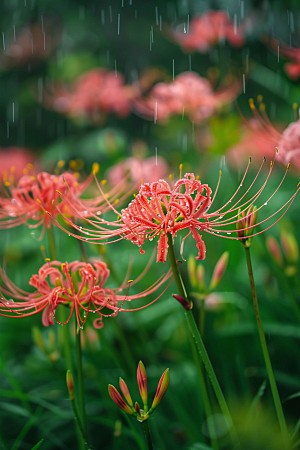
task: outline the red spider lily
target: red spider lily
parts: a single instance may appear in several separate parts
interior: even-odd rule
[[[261,103],[262,97],[259,95],[259,112],[256,108],[252,99],[248,100],[254,115],[255,119],[248,122],[244,119],[247,129],[248,129],[242,141],[228,151],[229,160],[236,164],[240,164],[246,155],[249,156],[249,154],[259,156],[265,155],[267,157],[272,157],[277,147],[276,160],[285,166],[291,162],[294,168],[300,169],[300,119],[293,122],[281,132],[275,128],[269,119],[265,111],[265,104]]]
[[[136,417],[140,421],[147,420],[161,401],[166,392],[169,382],[170,377],[169,374],[169,369],[165,370],[160,379],[154,399],[151,408],[148,410],[147,389],[147,378],[145,368],[141,360],[138,365],[137,378],[140,393],[143,403],[144,409],[141,409],[137,401],[134,406],[127,386],[124,380],[120,377],[119,382],[120,388],[126,400],[126,403],[118,391],[113,385],[109,385],[108,389],[110,397],[117,405],[121,409],[125,412]]]
[[[101,318],[115,316],[120,311],[133,311],[144,308],[149,305],[134,309],[127,309],[123,307],[125,302],[145,297],[154,292],[170,278],[170,271],[166,274],[161,276],[154,284],[141,293],[133,295],[123,295],[117,294],[127,286],[123,283],[121,287],[114,289],[104,287],[109,274],[106,264],[100,261],[96,261],[92,263],[85,263],[77,261],[70,263],[62,263],[58,261],[53,261],[45,264],[41,267],[37,275],[33,275],[29,283],[36,289],[32,294],[20,289],[9,279],[4,271],[0,268],[0,275],[3,286],[0,286],[0,293],[15,299],[2,299],[0,305],[0,315],[7,317],[23,317],[33,315],[43,311],[42,320],[44,326],[54,325],[54,319],[62,325],[68,323],[74,311],[79,328],[83,327],[90,312],[95,313],[99,316],[94,321],[94,328],[100,328],[104,325]],[[55,314],[57,308],[60,304],[70,308],[69,316],[65,323],[60,323]],[[148,266],[144,271],[131,285],[136,283],[148,270]],[[168,286],[163,291],[151,304],[159,298],[167,290]],[[103,312],[104,308],[111,310],[110,315]]]
[[[226,39],[235,47],[241,47],[244,42],[244,33],[246,26],[246,24],[238,26],[228,16],[227,12],[223,11],[215,11],[211,10],[206,12],[200,16],[192,19],[188,27],[184,26],[184,32],[172,32],[172,36],[176,42],[178,42],[182,49],[188,52],[198,51],[202,53],[206,53],[210,50],[212,46],[216,45]]]
[[[89,199],[80,199],[81,195],[93,180],[92,174],[82,183],[78,183],[77,173],[65,172],[59,175],[53,175],[46,172],[41,172],[36,176],[24,175],[14,187],[9,181],[4,181],[4,191],[0,198],[0,219],[5,219],[0,222],[0,228],[11,228],[25,223],[31,228],[36,228],[44,224],[43,234],[46,227],[49,228],[51,223],[50,216],[44,212],[47,211],[55,218],[61,213],[75,217],[89,216],[92,213],[99,214],[107,209],[107,205],[102,195]],[[113,202],[125,190],[126,179],[124,179],[107,194]],[[73,209],[72,214],[67,205],[67,201],[71,202]],[[61,195],[64,195],[65,201],[61,201]],[[94,169],[98,170],[98,165],[94,164]]]
[[[154,86],[147,97],[143,99],[137,99],[134,104],[137,111],[141,116],[147,119],[156,121],[165,121],[170,117],[174,115],[186,115],[191,120],[196,123],[200,123],[207,119],[220,110],[223,105],[229,103],[235,99],[241,90],[241,84],[236,82],[218,91],[214,91],[210,83],[207,79],[200,77],[196,72],[184,72],[177,76],[175,80],[170,83],[161,82]]]
[[[107,221],[94,215],[93,220],[85,219],[94,228],[79,227],[69,220],[69,224],[86,236],[78,238],[93,243],[106,244],[126,238],[140,247],[140,252],[144,253],[142,246],[147,239],[152,241],[157,235],[159,238],[158,243],[157,262],[166,262],[168,245],[168,232],[174,238],[179,230],[188,229],[188,233],[184,238],[181,245],[181,255],[186,237],[191,234],[196,241],[198,252],[196,259],[205,259],[206,253],[206,247],[199,232],[204,232],[229,239],[248,239],[255,235],[262,233],[264,230],[249,234],[248,224],[253,222],[251,218],[262,210],[273,198],[285,179],[289,165],[281,181],[273,193],[258,206],[254,209],[253,205],[257,203],[268,181],[274,166],[271,160],[269,171],[262,185],[253,193],[253,187],[258,178],[266,159],[265,158],[258,172],[248,188],[242,194],[241,192],[250,164],[250,159],[244,175],[237,190],[223,206],[212,212],[209,212],[215,199],[221,179],[221,171],[215,195],[211,199],[212,191],[208,184],[203,184],[190,172],[176,182],[173,189],[165,180],[141,185],[138,193],[126,208],[119,212],[110,204],[111,209],[121,218],[113,222]],[[265,229],[270,228],[279,221],[291,205],[300,187],[300,182],[293,196],[271,215],[256,224],[257,227],[274,218],[274,222]],[[244,228],[239,226],[239,234],[236,233],[235,225],[241,222],[241,216],[244,221]],[[63,227],[56,222],[59,227],[65,231]],[[279,219],[274,217],[281,213]],[[108,239],[118,237],[113,241]],[[249,193],[250,199],[246,200]],[[73,236],[78,237],[74,232]]]
[[[131,113],[133,99],[140,95],[140,91],[137,84],[131,85],[125,85],[123,75],[119,72],[110,72],[103,68],[99,68],[88,72],[82,75],[74,84],[70,89],[62,83],[54,87],[52,93],[45,92],[44,99],[45,105],[58,112],[73,117],[88,117],[96,123],[102,122],[106,114],[113,113],[122,118],[127,116]]]

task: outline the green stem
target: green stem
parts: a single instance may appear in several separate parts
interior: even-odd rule
[[[148,450],[153,450],[152,440],[151,438],[150,431],[148,423],[148,420],[144,420],[142,423],[144,434]]]
[[[285,446],[287,447],[289,441],[289,437],[287,428],[277,387],[271,363],[268,351],[264,332],[263,327],[261,320],[257,296],[254,280],[251,260],[249,247],[244,247],[245,249],[247,265],[248,273],[250,284],[254,307],[257,323],[260,340],[264,358],[267,371],[270,383],[272,393],[279,422]]]
[[[73,411],[75,419],[76,419],[76,424],[81,434],[82,439],[84,444],[84,448],[86,448],[90,449],[90,447],[87,441],[86,431],[83,425],[76,405],[75,399],[74,397],[71,401]]]
[[[188,327],[197,348],[199,354],[205,367],[224,417],[229,421],[230,425],[229,429],[232,439],[235,444],[238,442],[237,434],[233,424],[229,410],[223,394],[213,368],[205,347],[197,326],[191,309],[185,309],[185,316],[187,321]],[[179,295],[187,300],[187,296],[185,288],[177,267],[174,249],[173,245],[172,236],[168,233],[168,253],[173,274]]]
[[[205,328],[205,301],[206,299],[202,300],[201,299],[200,310],[199,327],[200,335],[201,333],[202,338],[204,338]]]
[[[75,327],[76,337],[76,349],[77,371],[78,384],[79,396],[79,406],[80,416],[85,435],[86,435],[86,423],[85,406],[84,385],[82,365],[82,358],[81,335],[81,330],[77,325],[77,320],[76,322]]]
[[[48,239],[50,255],[52,260],[56,260],[57,258],[56,254],[56,250],[54,236],[52,224],[51,224],[49,228],[47,228],[48,234]]]

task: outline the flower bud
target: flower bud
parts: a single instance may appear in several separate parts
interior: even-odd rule
[[[135,402],[135,403],[134,407],[138,415],[140,416],[141,414],[140,406],[139,406],[138,402]]]
[[[228,252],[224,252],[218,261],[215,267],[212,277],[209,290],[214,290],[220,282],[223,276],[227,266],[229,256],[229,252],[227,251]]]
[[[121,377],[119,380],[119,385],[122,392],[128,404],[132,407],[133,407],[133,403],[127,386],[125,382]]]
[[[295,236],[291,233],[292,232],[282,231],[280,238],[282,249],[288,263],[297,263],[299,259],[299,251],[297,242]]]
[[[160,402],[165,394],[169,384],[170,377],[169,373],[169,369],[166,369],[162,375],[158,384],[157,390],[152,404],[151,409],[150,411],[157,407]]]
[[[137,372],[137,379],[139,390],[144,405],[144,409],[146,413],[148,410],[147,388],[147,380],[146,371],[143,363],[140,361],[138,365]]]
[[[32,330],[32,336],[35,343],[42,351],[46,353],[47,351],[45,343],[41,332],[39,328],[35,326],[34,326]]]
[[[132,410],[127,404],[121,396],[115,387],[109,384],[108,391],[111,398],[116,404],[117,406],[125,412],[131,415],[133,414],[133,411]]]
[[[194,287],[198,286],[197,285],[196,264],[195,259],[191,254],[188,258],[187,267],[188,272],[191,285]]]
[[[184,308],[188,310],[193,308],[193,303],[188,301],[188,300],[183,297],[180,296],[176,294],[173,294],[173,297],[180,303],[181,303]]]
[[[74,400],[75,399],[74,386],[74,382],[72,374],[70,370],[67,370],[66,377],[66,381],[69,394],[70,400]]]
[[[199,264],[197,268],[197,278],[199,287],[201,290],[205,290],[206,289],[205,284],[205,269],[203,265],[201,264]]]
[[[274,261],[279,265],[282,266],[283,262],[283,259],[281,251],[279,245],[277,241],[273,236],[269,236],[266,240],[266,245],[269,252]]]

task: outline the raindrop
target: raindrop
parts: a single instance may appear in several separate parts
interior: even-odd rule
[[[267,202],[266,203],[265,201],[264,206],[267,206]]]
[[[231,232],[227,232],[227,235],[231,235]]]

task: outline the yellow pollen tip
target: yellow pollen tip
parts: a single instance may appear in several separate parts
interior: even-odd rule
[[[199,175],[198,175],[194,178],[197,180],[199,180]]]
[[[173,175],[171,174],[169,174],[169,179],[172,180],[173,179]]]
[[[23,172],[25,175],[28,174],[28,169],[24,168],[26,169],[23,169]]]
[[[107,182],[107,180],[102,180],[101,183],[103,185],[105,185]]]
[[[128,283],[130,283],[134,281],[135,280],[128,280],[127,284]]]
[[[96,175],[99,171],[100,167],[98,163],[96,162],[95,162],[92,167],[93,174]]]
[[[259,107],[259,110],[262,112],[266,111],[265,110],[265,104],[263,103],[261,103]]]
[[[60,195],[62,195],[60,191],[56,190],[56,192]]]
[[[77,181],[75,184],[75,187],[78,187],[79,185],[79,183]]]
[[[143,185],[143,179],[141,177],[141,185]]]
[[[179,166],[179,169],[182,170],[183,165],[182,162]]]
[[[10,170],[12,173],[15,172],[15,166],[12,166],[10,169]]]
[[[76,161],[74,160],[70,160],[69,162],[69,166],[73,169],[75,169],[76,165]]]
[[[78,179],[80,175],[78,172],[74,172],[74,174],[73,174],[76,179]]]
[[[41,204],[41,200],[37,198],[38,199],[36,199],[39,204]]]
[[[292,106],[295,111],[298,107],[298,105],[295,101]]]
[[[254,102],[252,98],[250,98],[249,101],[249,105],[251,109],[255,109],[255,107]]]
[[[219,174],[220,177],[222,175],[222,171],[220,169]]]
[[[136,197],[136,195],[137,194],[133,193],[133,196]]]
[[[116,199],[114,202],[116,205],[119,201],[119,199]]]
[[[54,198],[52,201],[52,205],[54,205]]]
[[[271,161],[270,164],[270,166],[273,166],[273,161]]]
[[[64,167],[65,163],[65,161],[64,160],[60,160],[57,164],[58,167],[60,168]]]
[[[63,271],[66,264],[64,263],[62,263],[61,266],[61,270]]]
[[[43,245],[40,246],[41,251],[45,251],[45,246]]]
[[[33,168],[33,165],[30,163],[28,163],[27,166],[30,170],[31,169]]]
[[[288,163],[287,168],[288,170],[290,166],[290,163]]]
[[[297,189],[298,188],[300,187],[300,181],[297,185]]]
[[[45,261],[48,262],[52,259],[49,258],[45,258]]]
[[[257,100],[260,104],[262,102],[263,98],[263,97],[260,93],[257,97]]]
[[[30,176],[31,179],[34,180],[37,178],[34,176]]]
[[[10,186],[10,182],[9,181],[5,181],[4,184],[6,186]]]

